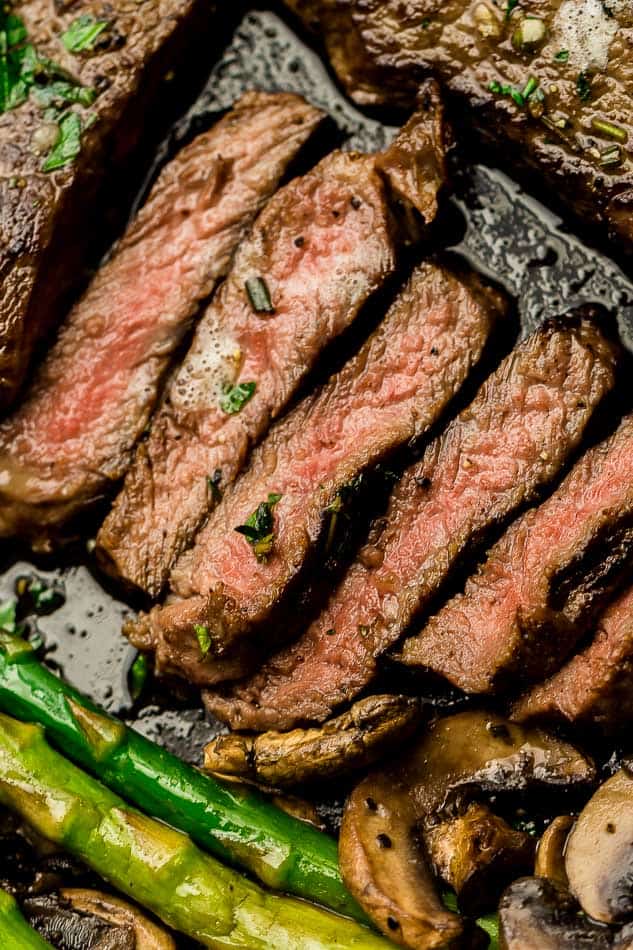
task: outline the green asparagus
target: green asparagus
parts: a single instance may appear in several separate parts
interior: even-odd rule
[[[30,926],[23,917],[15,900],[11,895],[0,889],[0,946],[14,950],[53,950],[52,946],[46,941],[34,930]]]
[[[319,903],[363,922],[367,919],[343,885],[339,870],[336,842],[327,835],[279,810],[253,789],[223,783],[209,778],[101,710],[41,665],[28,643],[0,630],[0,710],[22,720],[42,724],[50,741],[72,760],[98,777],[105,785],[146,812],[185,832],[205,849],[223,859],[248,870],[267,885]]]
[[[52,749],[46,741],[43,728],[0,714],[0,802],[21,816],[35,831],[79,858],[111,884],[156,914],[169,926],[211,948],[241,948],[255,950],[386,950],[392,944],[362,925],[305,902],[266,891],[197,848],[188,836],[131,808],[121,798]]]

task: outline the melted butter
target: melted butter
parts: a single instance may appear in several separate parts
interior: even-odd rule
[[[600,0],[565,0],[558,12],[553,24],[556,41],[560,48],[569,51],[569,61],[582,70],[593,70],[606,71],[609,59],[609,49],[620,25],[614,16],[609,16]],[[608,7],[616,14],[621,11],[617,8],[629,9],[631,0],[612,0]]]
[[[207,408],[219,402],[225,387],[233,384],[237,377],[241,358],[240,348],[234,339],[221,328],[217,320],[205,320],[199,327],[193,344],[171,387],[171,403],[182,412],[189,412]]]

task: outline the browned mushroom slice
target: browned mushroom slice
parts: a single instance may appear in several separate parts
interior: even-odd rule
[[[570,889],[586,913],[594,919],[608,923],[618,923],[633,917],[633,776],[623,768],[598,789],[582,811],[568,839],[565,854],[565,863]]]
[[[517,880],[505,891],[499,906],[500,932],[500,945],[503,950],[612,950],[616,947],[621,950],[628,945],[618,941],[610,930],[579,913],[578,905],[567,891],[548,879],[532,877]]]
[[[76,912],[97,918],[123,930],[129,930],[134,936],[133,950],[176,950],[176,945],[173,939],[163,928],[156,925],[136,907],[116,897],[96,890],[68,888],[60,890],[60,895]]]
[[[237,776],[267,785],[284,787],[341,775],[373,763],[393,747],[393,743],[403,741],[411,736],[420,719],[421,709],[419,701],[407,696],[384,695],[368,697],[354,704],[350,710],[318,728],[298,729],[285,733],[271,731],[255,736],[232,734],[217,737],[205,749],[204,769],[217,774]]]
[[[468,805],[481,792],[523,791],[536,786],[574,786],[591,782],[595,776],[594,765],[570,745],[537,729],[521,728],[493,714],[471,711],[438,720],[407,753],[383,770],[370,774],[353,792],[345,808],[339,848],[342,873],[347,886],[384,933],[407,946],[416,948],[449,947],[460,938],[461,921],[446,912],[440,902],[428,864],[428,852],[438,852],[438,824],[468,813]],[[443,853],[438,863],[443,869],[468,865],[470,874],[485,874],[487,863],[497,855],[496,848],[476,850],[463,836],[453,834],[454,848],[463,847],[465,856]],[[491,824],[486,808],[472,814],[471,833],[488,833]],[[523,846],[521,838],[516,839],[520,856]],[[452,827],[464,831],[469,822]]]
[[[460,909],[468,915],[475,916],[488,910],[509,879],[529,872],[534,860],[534,839],[525,833],[514,829],[482,803],[472,802],[463,815],[447,818],[429,827],[425,834],[425,841],[431,863],[436,874],[456,892]]]
[[[534,870],[536,876],[546,878],[563,888],[568,888],[568,880],[565,865],[564,855],[566,843],[570,832],[574,824],[574,820],[571,816],[563,815],[554,819],[543,834],[538,844]]]

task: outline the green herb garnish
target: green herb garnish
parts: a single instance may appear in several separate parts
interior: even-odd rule
[[[234,386],[230,386],[225,387],[223,395],[220,401],[220,407],[222,411],[228,414],[237,414],[252,397],[256,390],[256,382],[247,382],[245,383],[240,383]]]
[[[65,595],[59,584],[51,583],[36,575],[24,575],[17,578],[15,585],[15,590],[21,605],[23,613],[28,613],[31,609],[39,615],[49,614],[63,605],[65,601]]]
[[[56,143],[49,153],[42,166],[43,171],[48,172],[61,168],[74,161],[81,149],[82,122],[78,114],[71,111],[62,117],[59,126],[59,135]]]
[[[245,287],[251,306],[256,313],[274,314],[275,310],[272,301],[269,289],[264,278],[260,276],[249,279],[245,281]]]
[[[214,472],[212,476],[207,476],[207,487],[211,500],[214,504],[218,504],[222,498],[222,493],[220,488],[222,477],[222,470],[218,467]]]
[[[139,653],[130,667],[128,675],[128,687],[133,703],[137,701],[145,690],[150,674],[150,665],[146,655],[142,653]]]
[[[505,11],[505,19],[507,22],[510,18],[514,10],[517,6],[520,0],[508,0]]]
[[[96,97],[96,92],[93,88],[75,85],[63,80],[56,80],[45,86],[33,88],[33,96],[39,105],[43,107],[50,107],[63,108],[64,104],[75,103],[85,106],[91,106]]]
[[[606,120],[598,118],[593,118],[591,124],[593,129],[600,134],[613,139],[624,144],[628,139],[628,133],[625,129]]]
[[[267,501],[260,503],[257,508],[242,525],[238,525],[234,530],[243,535],[251,546],[258,561],[265,561],[272,550],[274,539],[273,509],[281,499],[282,495],[274,493],[269,493]]]
[[[569,57],[570,55],[568,49],[562,49],[555,54],[554,58],[557,62],[566,63],[569,61]]]
[[[578,96],[583,102],[589,100],[591,93],[591,79],[585,71],[582,71],[578,76],[576,82],[576,88]]]
[[[66,49],[72,53],[76,53],[88,50],[93,50],[96,40],[99,36],[109,25],[107,21],[99,20],[88,14],[84,14],[73,20],[66,32],[61,35],[61,40]]]
[[[208,627],[204,625],[194,624],[193,627],[200,649],[201,658],[205,659],[211,648],[212,642]]]
[[[22,631],[16,619],[16,612],[17,604],[13,599],[8,601],[0,602],[0,631],[14,635],[21,635]]]

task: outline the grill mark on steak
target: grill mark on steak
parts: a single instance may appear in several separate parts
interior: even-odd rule
[[[313,171],[282,189],[261,213],[248,240],[238,250],[231,272],[200,322],[183,366],[169,385],[165,401],[154,420],[148,440],[141,444],[120,494],[98,537],[98,551],[115,574],[154,597],[159,594],[177,557],[188,548],[216,502],[208,488],[208,478],[220,469],[223,490],[237,477],[252,443],[257,442],[289,401],[325,346],[350,326],[365,303],[395,269],[396,234],[387,200],[385,180],[401,169],[399,148],[412,138],[412,123],[381,157],[381,175],[376,169],[376,157],[338,152],[324,159]],[[238,414],[227,415],[220,409],[218,388],[208,381],[212,372],[224,371],[231,382],[256,382],[256,393]],[[265,278],[275,313],[255,313],[245,290],[245,281]],[[411,121],[420,126],[415,141],[427,143],[424,127],[434,136],[442,109],[436,86],[432,88],[433,107]],[[437,156],[430,171],[439,188],[438,168],[443,168],[441,156]],[[236,357],[232,367],[218,357],[218,350]],[[411,194],[411,203],[420,204],[421,195]]]
[[[431,619],[420,635],[405,642],[400,659],[410,665],[428,667],[468,692],[487,692],[544,677],[553,672],[591,625],[626,565],[633,561],[633,416],[626,418],[614,435],[585,454],[552,496],[539,508],[529,511],[513,525],[489,553],[480,570],[467,581],[465,589]]]
[[[159,673],[179,672],[192,682],[209,685],[247,673],[254,656],[236,655],[236,644],[248,638],[247,649],[270,652],[276,641],[288,640],[306,612],[306,602],[295,599],[301,578],[327,570],[331,526],[348,518],[345,488],[435,423],[481,356],[494,322],[505,310],[505,299],[473,277],[459,277],[431,263],[418,267],[380,325],[357,354],[321,391],[309,397],[273,429],[255,452],[248,468],[212,515],[192,549],[181,557],[172,574],[171,588],[180,600],[152,611],[148,618],[126,628],[129,637],[145,649],[152,643]],[[275,508],[275,540],[270,557],[258,562],[245,538],[235,530],[271,492],[282,496]],[[214,647],[207,658],[203,658],[191,623],[207,626]]]
[[[296,95],[247,93],[213,129],[195,139],[163,169],[146,202],[115,251],[70,314],[57,341],[39,369],[24,404],[0,428],[0,536],[25,535],[41,550],[49,547],[73,516],[103,495],[126,472],[134,446],[146,426],[157,399],[161,379],[201,300],[210,294],[218,280],[227,273],[233,253],[260,208],[276,188],[285,170],[323,116]]]
[[[633,588],[628,588],[607,609],[601,618],[592,641],[549,679],[537,685],[514,704],[512,718],[519,721],[544,720],[558,720],[584,724],[610,734],[629,724],[633,710],[633,693],[630,686],[633,681]]]
[[[104,8],[92,2],[76,2],[54,11],[49,0],[24,0],[12,8],[26,23],[30,40],[41,55],[52,59],[85,85],[99,91],[89,115],[96,120],[82,135],[80,152],[74,162],[50,174],[41,170],[43,158],[34,146],[34,137],[44,122],[44,110],[30,98],[20,106],[0,114],[0,410],[8,407],[22,384],[35,343],[57,323],[71,295],[84,278],[84,268],[95,251],[102,249],[114,205],[110,190],[125,194],[121,172],[129,180],[141,145],[155,139],[171,109],[166,109],[165,74],[172,69],[178,76],[186,53],[195,57],[209,37],[216,7],[201,0],[148,0],[142,6],[111,4]],[[82,12],[107,19],[109,26],[92,52],[72,56],[60,41],[60,36]],[[95,228],[95,213],[107,205],[107,212]],[[186,75],[196,75],[190,67]]]
[[[597,405],[614,384],[615,350],[588,316],[563,325],[548,325],[518,345],[484,384],[472,404],[459,415],[442,436],[429,446],[421,461],[410,467],[394,490],[385,519],[377,522],[367,545],[332,596],[326,608],[298,641],[273,657],[252,678],[221,693],[206,693],[207,707],[234,728],[287,729],[302,721],[322,721],[341,703],[352,698],[374,678],[379,656],[395,643],[441,588],[455,564],[496,524],[502,523],[521,505],[533,499],[539,489],[552,480],[578,444]]]
[[[505,5],[457,0],[418,0],[406,3],[396,0],[284,0],[310,28],[322,34],[327,53],[343,85],[358,104],[409,106],[422,77],[434,74],[454,97],[458,109],[493,148],[495,159],[514,171],[518,165],[541,177],[552,192],[580,217],[605,224],[612,235],[629,245],[633,237],[633,163],[627,149],[592,123],[607,120],[620,128],[623,144],[633,136],[630,106],[633,89],[633,71],[630,54],[630,34],[633,18],[623,5],[595,4],[589,0],[541,0],[527,9],[519,3],[505,15]],[[531,47],[515,48],[512,41],[526,16],[540,18],[545,28],[544,38]],[[515,101],[509,91],[521,93],[529,77],[536,77],[543,97]]]

